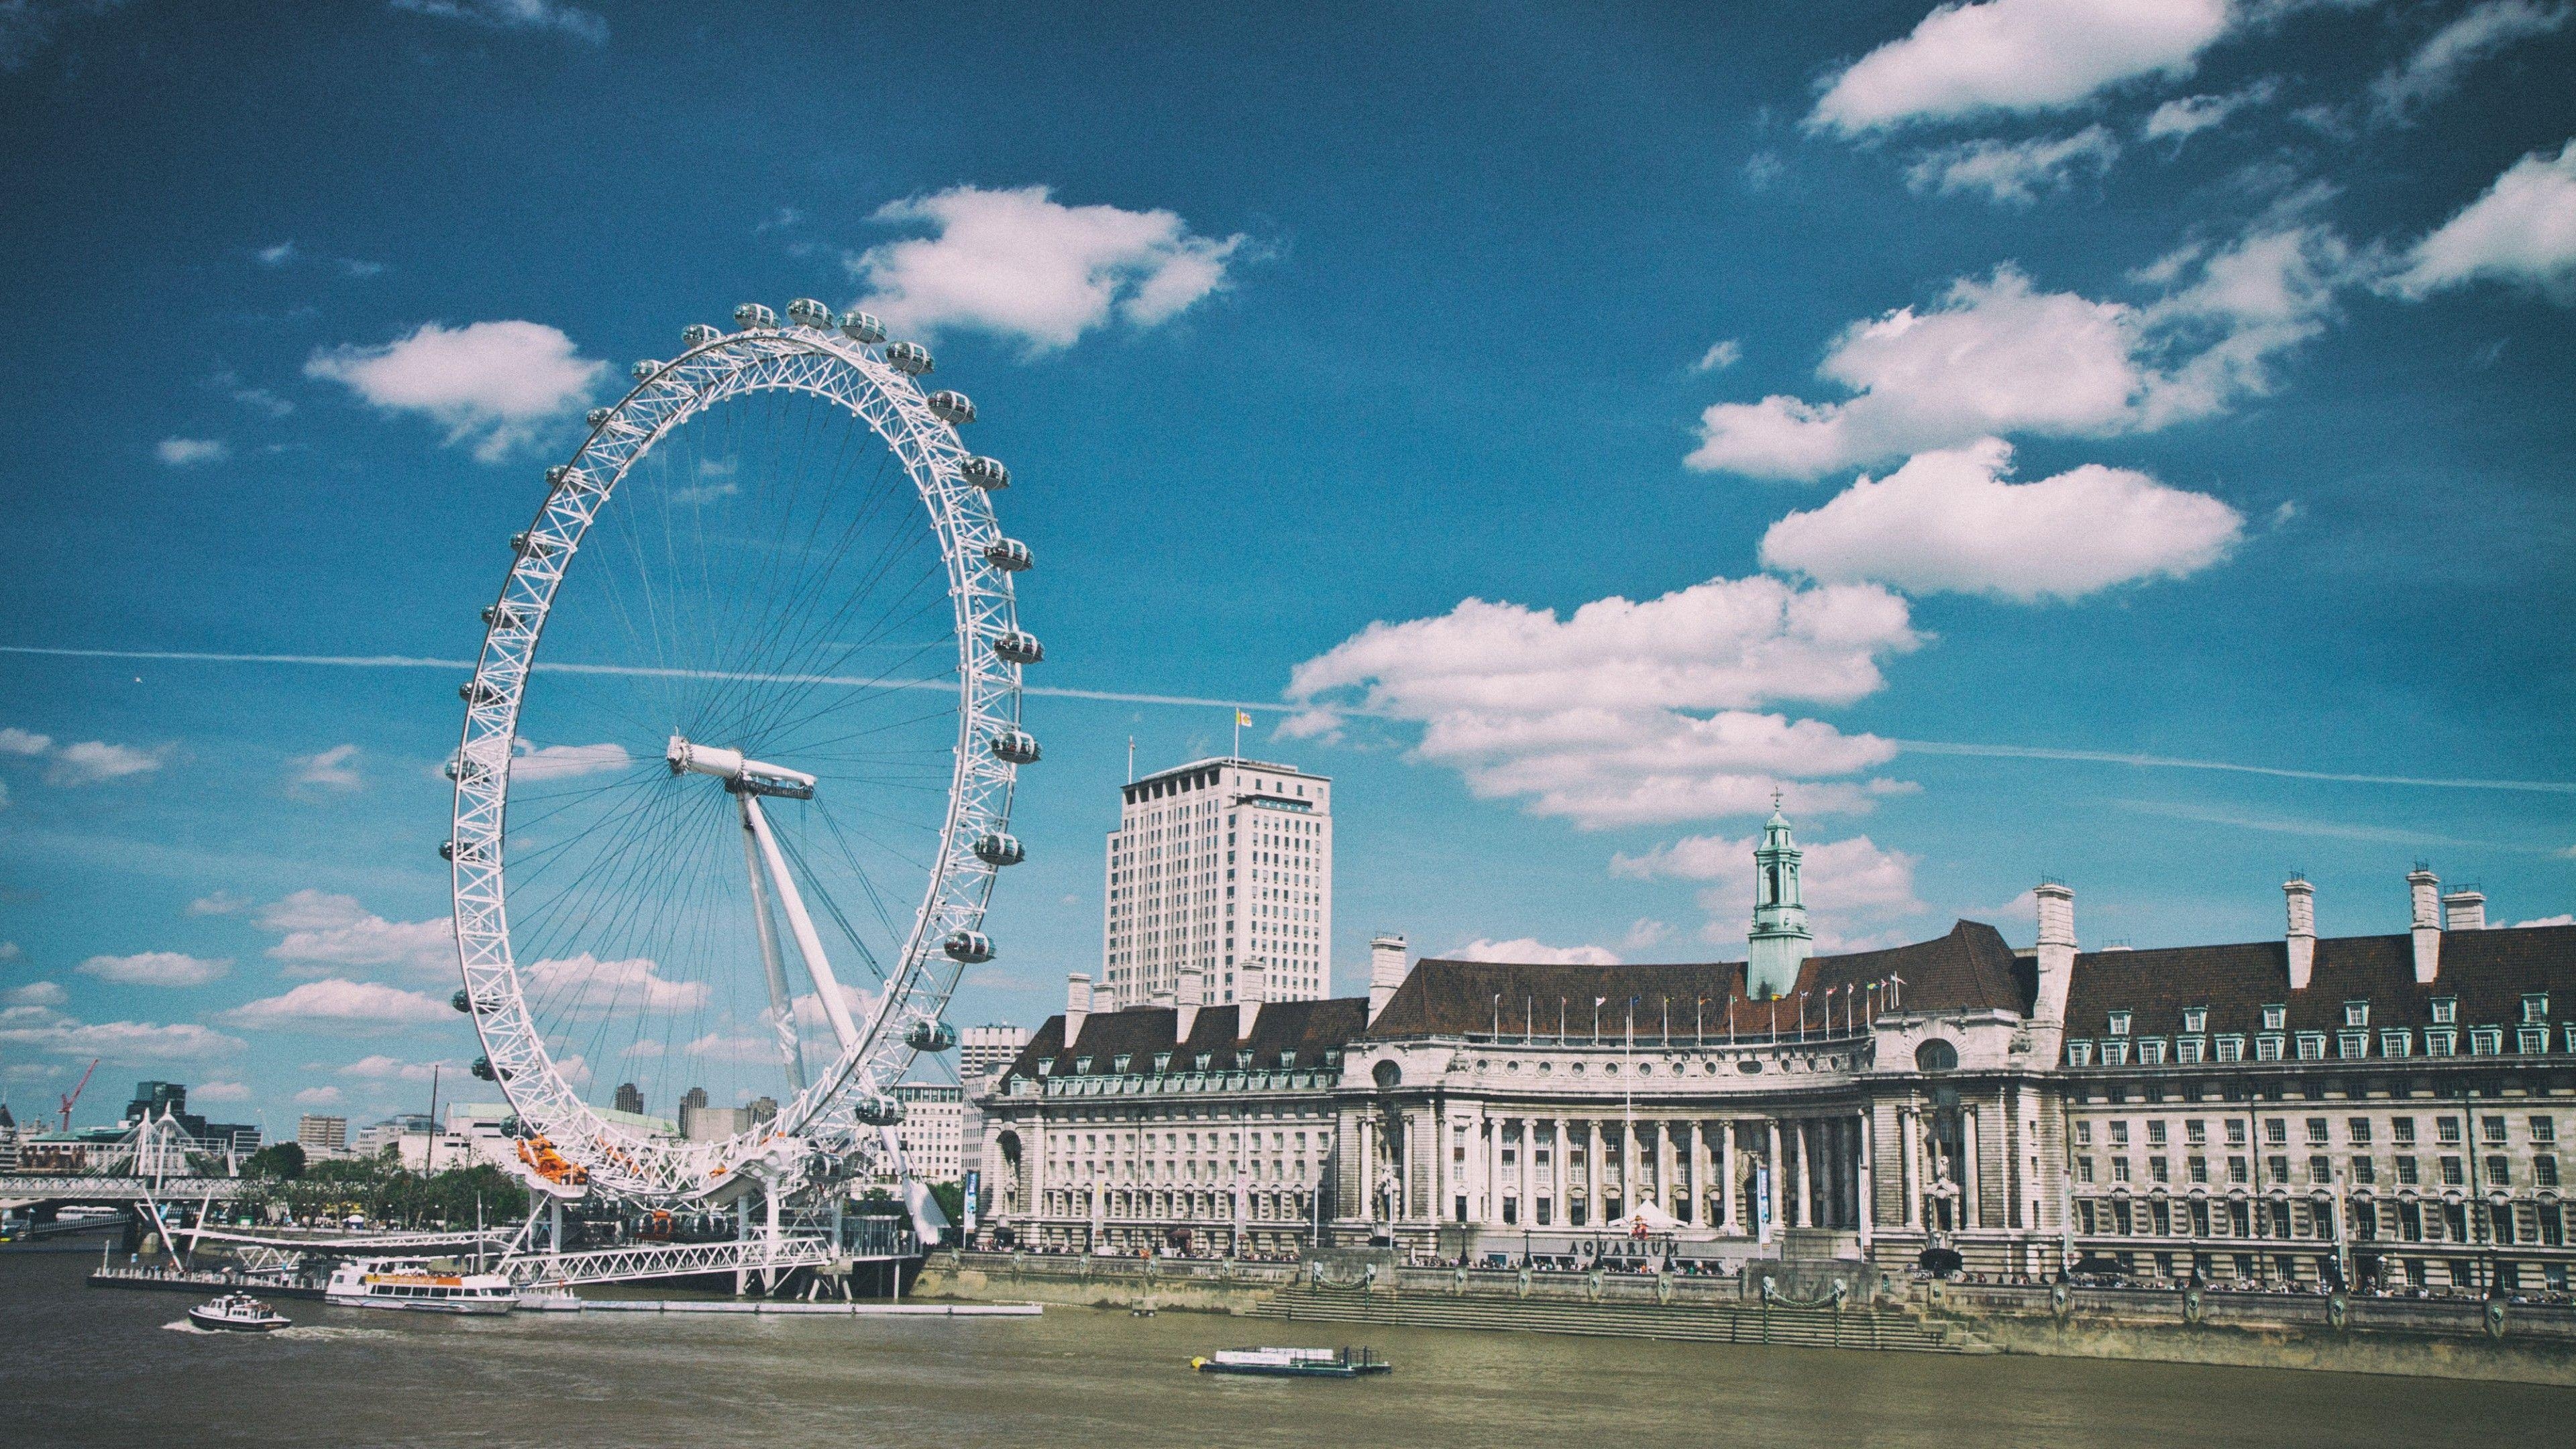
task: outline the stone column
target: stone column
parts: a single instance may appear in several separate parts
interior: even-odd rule
[[[1862,1256],[1866,1259],[1872,1242],[1875,1214],[1872,1112],[1865,1106],[1858,1117],[1856,1129],[1857,1153],[1856,1181],[1858,1202],[1857,1229]]]
[[[1712,1184],[1719,1192],[1720,1227],[1734,1236],[1742,1233],[1741,1210],[1742,1192],[1735,1180],[1733,1166],[1733,1148],[1736,1129],[1732,1119],[1722,1119],[1716,1124],[1716,1160],[1712,1170]]]
[[[1476,1213],[1478,1221],[1490,1225],[1500,1225],[1503,1189],[1501,1156],[1507,1120],[1487,1113],[1482,1116],[1483,1129],[1486,1135],[1482,1165],[1482,1200]]]
[[[1638,1204],[1639,1194],[1638,1169],[1640,1158],[1637,1141],[1640,1125],[1631,1117],[1622,1122],[1620,1166],[1620,1190],[1623,1212],[1634,1212]]]
[[[1762,1166],[1768,1178],[1768,1188],[1765,1205],[1766,1215],[1758,1241],[1770,1242],[1772,1231],[1781,1225],[1781,1210],[1784,1193],[1783,1174],[1781,1170],[1781,1154],[1782,1134],[1778,1117],[1764,1118],[1767,1137]]]
[[[1980,1209],[1981,1146],[1976,1107],[1963,1101],[1960,1109],[1963,1165],[1961,1179],[1962,1222],[1966,1227],[1982,1227]]]
[[[1553,1205],[1553,1228],[1562,1231],[1568,1223],[1569,1177],[1568,1121],[1562,1117],[1552,1118],[1550,1195]]]
[[[1814,1182],[1812,1168],[1813,1122],[1802,1119],[1797,1125],[1794,1149],[1798,1159],[1796,1225],[1802,1227],[1814,1227]]]
[[[1923,1187],[1919,1157],[1920,1133],[1917,1115],[1911,1104],[1901,1104],[1898,1109],[1900,1195],[1900,1224],[1909,1230],[1918,1227]]]

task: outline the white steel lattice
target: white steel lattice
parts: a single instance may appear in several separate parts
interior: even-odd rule
[[[1018,728],[1021,666],[999,656],[990,641],[1017,628],[1011,575],[985,555],[1002,537],[987,494],[960,473],[969,453],[912,379],[875,350],[822,327],[790,323],[720,335],[657,367],[598,421],[568,463],[548,470],[549,490],[496,602],[466,701],[450,836],[456,933],[466,994],[490,1066],[528,1133],[542,1132],[598,1191],[635,1200],[679,1200],[724,1194],[753,1165],[764,1184],[791,1190],[797,1182],[864,1168],[886,1151],[891,1134],[860,1123],[859,1107],[886,1100],[915,1055],[906,1038],[916,1025],[940,1021],[963,966],[941,950],[950,934],[979,927],[997,870],[968,848],[979,837],[1006,832],[1016,766],[995,754],[994,739]],[[879,436],[914,483],[943,556],[958,648],[959,729],[944,823],[926,889],[903,948],[857,1037],[770,1121],[724,1141],[683,1143],[646,1135],[601,1117],[558,1072],[524,995],[511,944],[503,861],[510,767],[525,687],[567,567],[621,481],[657,444],[698,413],[726,400],[764,391],[802,392],[844,408]]]

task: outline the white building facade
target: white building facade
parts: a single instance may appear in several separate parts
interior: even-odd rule
[[[1120,826],[1107,838],[1104,939],[1100,981],[1116,1006],[1129,1007],[1180,1002],[1188,976],[1197,980],[1192,1004],[1317,1000],[1329,993],[1332,916],[1331,780],[1284,764],[1232,758],[1198,760],[1124,785]]]
[[[894,1095],[905,1107],[897,1135],[913,1175],[927,1183],[959,1182],[963,1169],[961,1154],[964,1093],[960,1087],[941,1084],[905,1083],[897,1085]]]

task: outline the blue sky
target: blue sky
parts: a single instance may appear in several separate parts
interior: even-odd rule
[[[105,1055],[84,1122],[150,1074],[279,1129],[318,1103],[364,1117],[427,1099],[426,1066],[474,1055],[446,995],[443,756],[456,732],[455,667],[280,662],[283,657],[458,661],[580,413],[740,300],[863,302],[938,346],[939,378],[977,396],[976,445],[1011,464],[1003,516],[1043,561],[1022,592],[1048,687],[1263,705],[1247,746],[1338,779],[1337,980],[1361,985],[1367,935],[1653,960],[1740,956],[1749,837],[1780,788],[1812,853],[1809,895],[1829,943],[1902,940],[1974,915],[2026,937],[2020,894],[2044,871],[2071,881],[2086,943],[2253,939],[2279,929],[2279,881],[2306,871],[2329,934],[2401,929],[2410,863],[2481,883],[2506,923],[2576,911],[2576,587],[2564,563],[2576,542],[2576,25],[2563,4],[2014,0],[1841,6],[1793,24],[1711,7],[1301,7],[1282,15],[970,5],[883,20],[833,7],[668,7],[505,0],[271,7],[133,2],[0,12],[0,251],[16,325],[0,432],[0,645],[253,659],[0,653],[0,1075],[22,1116]],[[1099,862],[1130,735],[1147,768],[1226,748],[1225,709],[1043,696],[1027,712],[1047,748],[1015,812],[1032,859],[1007,877],[960,1018],[1038,1019],[1099,952]]]

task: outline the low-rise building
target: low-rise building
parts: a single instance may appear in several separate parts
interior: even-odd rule
[[[1606,966],[1407,960],[1401,938],[1379,939],[1368,999],[1109,1009],[1084,978],[983,1098],[989,1234],[1037,1248],[1283,1251],[1313,1243],[1384,1244],[1440,1259],[1591,1251],[1628,1236],[1722,1264],[1789,1254],[1910,1265],[1929,1248],[1954,1249],[1973,1272],[2043,1276],[2085,1256],[2114,1259],[2138,1277],[2563,1289],[2576,1258],[2559,1130],[2576,1130],[2576,927],[2488,928],[2473,891],[2442,898],[2429,871],[2409,878],[2413,925],[2406,935],[2318,938],[2309,883],[2285,887],[2287,929],[2278,941],[2143,951],[2078,949],[2072,889],[2040,885],[2036,945],[2018,950],[1990,925],[1963,921],[1942,937],[1880,951],[1808,957],[1795,844],[1776,815],[1762,843],[1755,963]]]
[[[905,1107],[897,1135],[913,1177],[937,1184],[962,1180],[961,1148],[964,1105],[963,1088],[951,1085],[903,1082],[896,1087],[894,1095]]]
[[[343,1116],[314,1114],[303,1114],[299,1120],[296,1140],[309,1157],[338,1157],[348,1155],[347,1119]]]

